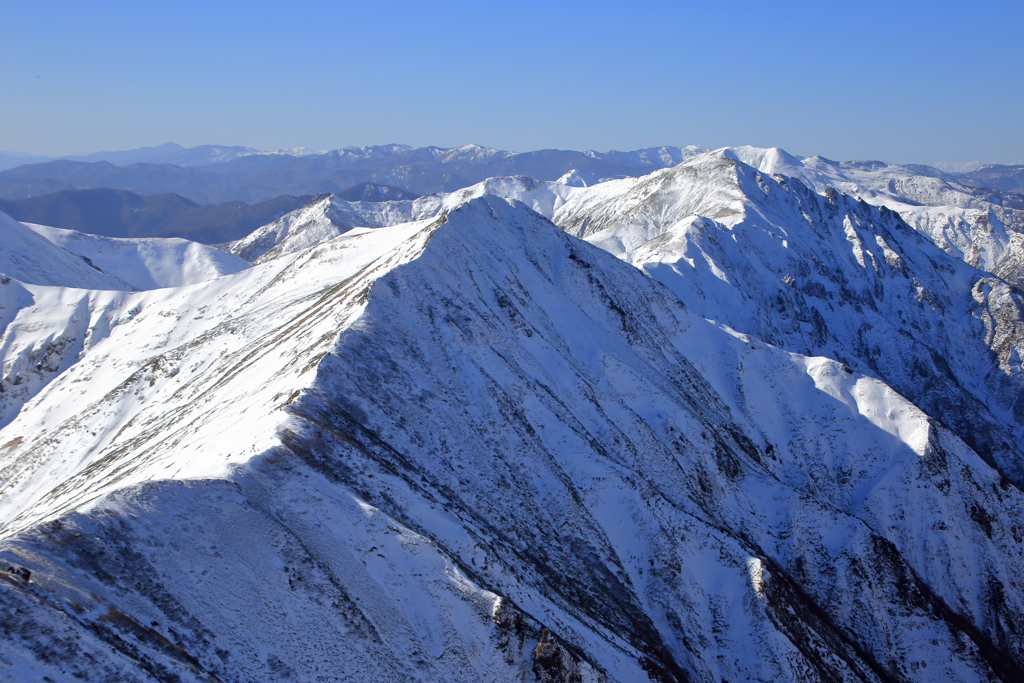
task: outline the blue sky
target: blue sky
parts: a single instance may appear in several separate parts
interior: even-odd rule
[[[546,1],[406,2],[61,2],[0,0],[0,150],[56,155],[132,148],[172,141],[185,145],[238,144],[264,149],[300,146],[321,149],[395,142],[417,145],[455,146],[469,142],[506,149],[628,149],[667,144],[782,146],[793,153],[842,159],[877,158],[900,163],[975,160],[1005,163],[1024,162],[1024,3],[919,1],[605,2]]]

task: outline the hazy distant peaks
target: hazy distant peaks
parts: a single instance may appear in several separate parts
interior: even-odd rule
[[[348,201],[381,202],[387,201],[416,199],[418,195],[396,187],[370,182],[363,182],[341,192],[333,194]]]
[[[107,162],[119,167],[138,163],[157,164],[173,164],[181,166],[203,166],[231,160],[240,156],[256,153],[258,150],[241,146],[205,145],[187,148],[175,143],[167,143],[157,146],[152,146],[122,151],[103,151],[85,155],[68,155],[57,157],[46,157],[20,153],[0,152],[0,172],[26,164],[43,163],[56,160],[65,160],[91,163],[96,162]]]
[[[980,161],[944,161],[931,164],[932,167],[947,173],[968,173],[977,170],[986,164]]]

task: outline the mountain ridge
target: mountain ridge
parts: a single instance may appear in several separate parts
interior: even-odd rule
[[[788,353],[692,314],[667,288],[611,255],[568,235],[521,204],[483,195],[430,220],[344,235],[226,278],[164,293],[117,294],[132,311],[4,431],[6,457],[23,472],[47,468],[47,482],[5,471],[3,559],[30,573],[30,582],[5,573],[1,596],[17,653],[40,673],[67,666],[84,675],[122,668],[140,680],[162,670],[186,680],[325,676],[324,661],[362,679],[430,678],[471,681],[489,670],[507,681],[546,671],[585,680],[912,680],[921,673],[944,680],[1012,679],[1021,673],[1019,637],[1024,599],[1014,583],[1024,568],[1024,551],[1012,539],[1024,497],[949,432],[885,385],[830,360]],[[564,649],[552,671],[534,653],[551,642]],[[978,599],[992,582],[1008,588],[999,602]],[[224,433],[259,423],[248,445]],[[177,323],[159,315],[167,308],[185,313]]]

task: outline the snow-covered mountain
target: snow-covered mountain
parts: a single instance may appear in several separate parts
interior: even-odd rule
[[[823,192],[830,187],[878,206],[884,206],[898,212],[908,224],[927,235],[946,251],[988,272],[999,272],[1001,276],[1020,286],[1024,285],[1024,272],[1006,267],[1003,261],[1019,251],[1024,244],[1024,196],[983,187],[973,187],[956,182],[950,178],[934,177],[914,168],[876,161],[835,162],[821,157],[797,158],[777,148],[735,147],[723,152],[767,174],[779,174],[796,178],[818,192]]]
[[[0,273],[6,278],[13,278],[27,284],[97,289],[133,289],[126,282],[102,271],[80,256],[71,254],[0,211]]]
[[[237,241],[222,245],[228,252],[253,263],[260,263],[322,243],[358,227],[365,228],[378,228],[436,216],[442,208],[442,198],[437,195],[428,195],[417,199],[380,202],[350,202],[332,194],[317,196],[307,204]]]
[[[801,183],[778,176],[772,177],[736,160],[726,149],[638,179],[622,179],[580,191],[553,213],[555,222],[565,229],[626,259],[670,287],[692,311],[793,351],[831,357],[885,381],[945,423],[1019,483],[1024,482],[1024,365],[1024,295],[1007,283],[944,253],[892,211],[875,208],[830,189],[820,196]]]
[[[884,206],[899,213],[908,224],[927,235],[947,252],[1020,286],[1024,283],[1024,273],[1013,266],[1024,243],[1024,196],[987,187],[977,187],[957,182],[957,178],[924,166],[902,166],[876,161],[835,162],[821,157],[796,157],[778,148],[744,147],[722,148],[715,152],[741,161],[769,175],[779,174],[798,179],[820,194],[831,188],[878,206]],[[386,158],[403,159],[406,154],[421,165],[397,165],[387,180],[398,185],[409,185],[400,173],[424,173],[424,163],[452,164],[488,161],[487,169],[501,169],[493,160],[510,160],[538,156],[543,152],[521,154],[469,145],[453,149],[393,146],[353,148],[323,153],[342,166],[377,163]],[[708,152],[704,148],[692,147],[684,148],[655,148],[633,152],[581,153],[576,161],[594,160],[622,164],[622,168],[655,170],[684,163]],[[601,178],[576,170],[573,183],[561,178],[563,185],[594,185]]]
[[[234,252],[259,265],[208,281],[152,291],[99,291],[8,281],[1,289],[7,344],[65,338],[45,362],[56,369],[10,403],[0,440],[0,671],[18,680],[107,680],[1014,681],[1024,679],[1024,495],[1020,491],[1021,293],[941,250],[891,211],[757,170],[719,151],[643,177],[596,183],[573,174],[555,182],[499,177],[455,193],[373,205],[324,196],[233,246]]]
[[[29,229],[68,252],[84,257],[89,264],[105,273],[112,273],[135,289],[144,290],[193,284],[240,271],[252,265],[242,259],[210,246],[178,238],[144,238],[126,239],[105,237],[34,224],[25,224]]]
[[[521,176],[491,178],[453,193],[431,194],[411,200],[376,202],[359,202],[347,201],[336,194],[318,196],[306,205],[255,231],[246,237],[223,246],[233,254],[254,263],[261,263],[323,242],[356,228],[378,228],[440,215],[474,198],[486,195],[518,200],[544,216],[550,217],[576,189],[594,181],[573,170],[555,181],[538,181]]]
[[[0,427],[10,422],[21,408],[55,377],[77,362],[93,343],[109,332],[109,327],[132,317],[121,310],[128,292],[195,284],[249,268],[250,263],[212,247],[180,239],[119,239],[99,237],[45,226],[20,224],[0,212],[0,326],[0,364]]]
[[[626,178],[584,187],[566,177],[557,181],[536,181],[523,177],[493,178],[455,193],[425,197],[411,202],[360,204],[325,196],[231,246],[233,253],[257,262],[306,247],[358,227],[374,228],[439,214],[478,196],[491,195],[520,200],[567,231],[624,258],[668,286],[687,306],[704,316],[794,352],[828,356],[887,382],[944,423],[1019,484],[1024,476],[1024,296],[1011,285],[944,252],[892,210],[876,208],[826,186],[821,196],[799,181],[770,175],[737,160],[736,149],[726,149],[690,158],[678,166],[638,178]],[[783,151],[742,149],[759,166],[800,171]],[[1010,266],[1021,261],[1024,235],[1018,235],[1002,261]],[[874,194],[874,199],[902,206],[889,195]]]

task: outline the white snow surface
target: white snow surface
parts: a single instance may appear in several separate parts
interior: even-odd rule
[[[152,434],[158,418],[134,419],[138,411],[149,407],[178,416],[204,414],[207,428],[194,423],[186,426],[192,448],[167,452],[169,460],[150,463],[133,447],[123,451],[137,475],[128,481],[140,481],[165,474],[192,478],[223,472],[225,465],[265,449],[276,425],[260,416],[256,422],[237,424],[236,410],[246,413],[272,412],[284,388],[293,384],[295,375],[310,369],[304,365],[327,348],[329,330],[341,328],[359,306],[327,306],[325,281],[346,294],[357,284],[341,287],[336,284],[361,271],[376,272],[367,264],[396,259],[417,247],[407,236],[423,231],[421,224],[407,224],[297,255],[230,276],[187,287],[128,293],[10,285],[24,301],[5,334],[12,347],[46,348],[46,342],[64,338],[72,349],[70,366],[46,386],[46,396],[60,397],[68,412],[28,407],[8,427],[11,432],[49,434],[63,425],[83,435],[74,449],[93,451],[134,442],[139,434]],[[36,515],[46,508],[18,501],[19,496],[46,495],[53,482],[6,469],[4,493],[0,498],[0,518],[32,509]],[[297,317],[324,312],[300,332],[299,348],[285,352],[270,342]],[[60,478],[72,476],[83,463],[62,446],[55,449],[45,467]],[[245,366],[246,382],[222,383],[220,372],[236,373],[241,367],[214,369],[228,357]],[[302,264],[312,261],[318,266],[295,276]],[[207,420],[222,409],[235,417]],[[78,414],[83,406],[92,406],[90,419]],[[189,362],[169,360],[186,352]],[[217,407],[212,415],[204,407],[212,401]],[[130,395],[128,402],[113,399]],[[25,486],[23,495],[13,491]],[[212,460],[208,452],[220,454]]]
[[[954,435],[883,383],[831,359],[789,352],[711,321],[643,272],[557,229],[528,206],[569,211],[578,191],[622,192],[621,181],[568,189],[505,180],[532,203],[500,199],[472,187],[437,218],[349,232],[218,280],[145,292],[99,292],[10,283],[2,290],[7,333],[15,340],[62,327],[82,350],[0,430],[0,609],[7,645],[0,654],[0,673],[16,680],[374,680],[524,681],[542,675],[580,681],[717,680],[1006,681],[1022,669],[1024,495]],[[710,234],[764,220],[765,237],[746,227],[743,241],[787,240],[752,208],[744,184],[694,189],[675,199],[682,234]],[[656,236],[649,222],[620,234],[596,221],[594,229],[629,258]],[[653,191],[626,201],[636,216],[669,212]],[[706,162],[692,173],[735,172],[735,165]],[[717,215],[697,218],[694,207],[713,207]]]
[[[111,238],[46,226],[25,223],[26,227],[68,252],[88,258],[90,263],[103,272],[114,276],[138,290],[145,290],[194,284],[247,269],[251,264],[231,254],[207,245],[180,238]]]
[[[0,212],[0,275],[26,283],[52,286],[116,290],[133,288],[125,282],[88,265],[81,257],[72,254],[54,244],[4,213]]]
[[[948,253],[997,276],[1024,287],[1024,269],[1016,236],[1024,234],[1024,196],[976,188],[924,174],[912,168],[879,161],[855,161],[837,162],[820,157],[796,157],[779,148],[742,146],[719,149],[709,154],[738,160],[768,175],[779,174],[797,179],[821,194],[832,188],[876,206],[883,206],[899,213],[908,224],[925,234]],[[425,217],[431,211],[450,209],[467,190],[446,195],[425,197],[415,205],[389,201],[389,206],[358,206],[335,199],[314,211],[302,208],[290,219],[292,227],[273,224],[236,243],[233,252],[253,261],[305,247],[354,227],[377,227]],[[710,153],[704,148],[692,146],[684,148],[653,148],[629,153],[613,152],[586,152],[590,156],[638,165],[646,163],[654,167],[676,164],[684,166]],[[551,218],[552,203],[562,204],[567,198],[566,187],[590,187],[599,182],[572,170],[556,181],[540,181],[557,196],[545,207],[543,201],[532,207]],[[426,148],[440,160],[516,155],[516,153],[470,145],[452,149]],[[254,241],[274,247],[316,214],[323,214],[317,227],[264,257],[265,251],[252,245]],[[515,196],[516,191],[491,179],[475,185],[476,191],[499,196]],[[348,148],[330,153],[356,157],[379,154],[388,148]],[[628,184],[635,179],[621,179]]]

